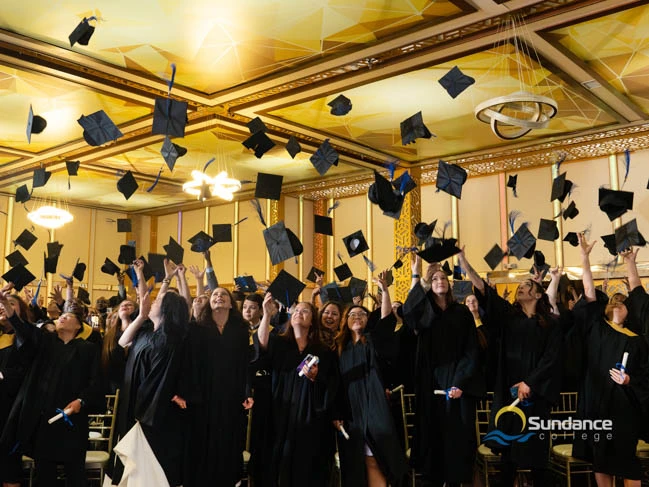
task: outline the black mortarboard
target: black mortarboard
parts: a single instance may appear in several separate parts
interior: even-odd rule
[[[49,257],[58,257],[64,245],[59,243],[58,241],[53,241],[55,242],[48,242],[47,245],[47,252]]]
[[[178,145],[174,143],[170,140],[169,136],[165,136],[160,152],[166,163],[170,171],[173,171],[177,158],[184,156],[187,152],[187,149]]]
[[[517,197],[517,175],[510,175],[509,174],[507,183],[506,187],[512,188],[514,197]]]
[[[453,273],[453,272],[448,263],[448,261],[447,261],[442,265],[442,269],[445,274],[450,277]]]
[[[151,266],[147,260],[144,256],[140,256],[139,258],[143,263],[144,264],[142,270],[143,275],[145,280],[147,281],[152,277],[155,275],[153,268]]]
[[[395,269],[401,269],[399,268],[403,267],[403,263],[400,258],[399,260],[395,261],[395,263],[391,266]]]
[[[341,116],[345,115],[350,112],[352,108],[352,104],[350,99],[341,94],[327,104],[327,105],[331,107],[330,114],[337,116]]]
[[[319,215],[314,215],[314,232],[320,234],[333,236],[333,219],[330,217]]]
[[[184,248],[174,239],[170,235],[168,244],[163,246],[167,257],[173,262],[179,266],[183,261],[184,255]]]
[[[423,138],[430,139],[433,135],[424,124],[421,111],[400,123],[400,128],[402,143],[402,145],[407,145],[414,142],[418,138]]]
[[[89,41],[95,30],[95,27],[89,24],[89,20],[96,20],[96,18],[92,17],[88,19],[84,17],[82,21],[78,24],[69,36],[69,40],[71,48],[76,43],[86,46],[88,45]]]
[[[576,247],[579,245],[578,236],[576,232],[571,232],[567,233],[563,240],[564,241],[568,242],[571,246]]]
[[[579,210],[578,210],[574,201],[571,201],[567,208],[562,211],[562,215],[564,220],[569,219],[573,219],[579,214]]]
[[[616,241],[616,237],[615,234],[611,234],[607,235],[601,236],[601,238],[604,244],[604,247],[608,250],[611,255],[617,255]]]
[[[631,248],[634,246],[642,246],[646,245],[646,241],[638,230],[636,219],[633,219],[616,229],[615,234],[616,249],[618,253]]]
[[[91,304],[89,292],[86,289],[82,287],[78,287],[77,292],[77,298],[79,301],[88,305]]]
[[[100,146],[110,141],[114,141],[124,135],[102,109],[87,116],[82,115],[77,121],[84,129],[83,136],[87,143],[92,146]]]
[[[263,132],[257,132],[252,135],[243,142],[243,144],[246,148],[254,150],[254,153],[257,158],[261,158],[265,153],[275,146],[275,143]]]
[[[44,273],[48,273],[55,274],[57,270],[57,268],[59,256],[58,254],[53,256],[52,255],[48,256],[47,257],[44,253]]]
[[[194,252],[205,252],[216,243],[212,237],[203,231],[200,231],[189,239],[188,242],[192,244],[190,250]]]
[[[33,114],[33,110],[31,104],[30,106],[26,130],[27,138],[29,143],[31,143],[31,134],[39,134],[46,128],[47,124],[46,120],[43,117]]]
[[[117,219],[117,231],[120,233],[132,232],[132,221],[129,219]]]
[[[39,168],[34,171],[33,176],[33,181],[32,188],[44,187],[49,180],[51,176],[51,172],[46,170],[45,168]]]
[[[24,203],[30,200],[31,197],[30,192],[26,184],[24,184],[17,188],[16,192],[15,199],[17,203]]]
[[[360,254],[370,249],[363,234],[362,230],[359,230],[343,238],[343,241],[350,258]]]
[[[284,270],[282,269],[267,290],[275,299],[283,304],[288,308],[296,301],[306,285]]]
[[[398,191],[404,196],[417,187],[416,183],[410,176],[409,172],[405,170],[399,177],[395,178],[392,182],[393,187]],[[406,180],[404,183],[404,179]]]
[[[403,204],[403,196],[393,188],[392,184],[384,177],[376,171],[374,171],[375,181],[370,187],[368,193],[368,198],[372,203],[377,204],[385,212],[390,213],[399,212]]]
[[[550,268],[550,265],[546,263],[545,257],[542,251],[536,250],[534,251],[533,260],[534,264],[530,271],[531,275],[535,273],[535,270],[539,272],[544,278]]]
[[[295,136],[291,136],[288,141],[285,147],[290,156],[294,159],[297,154],[301,152],[301,146]]]
[[[556,240],[559,236],[559,232],[556,220],[543,219],[543,217],[540,221],[538,233],[536,238],[543,240],[552,241]]]
[[[458,198],[461,199],[462,187],[467,178],[467,171],[458,165],[449,164],[444,161],[440,160],[439,163],[437,175],[436,186],[438,189]]]
[[[257,286],[253,276],[238,276],[234,278],[234,283],[240,287],[239,291],[246,293],[253,293],[257,290]]]
[[[69,176],[77,176],[80,165],[80,161],[66,161],[66,170]]]
[[[129,170],[118,180],[117,184],[117,188],[119,192],[123,194],[127,201],[135,192],[139,186],[135,178],[130,170]]]
[[[188,103],[182,101],[174,100],[170,98],[156,98],[154,108],[152,128],[152,134],[162,134],[171,137],[185,137],[185,127],[187,123],[187,113]]]
[[[456,280],[462,280],[464,276],[463,273],[462,267],[458,265],[454,265],[453,270],[453,279]]]
[[[453,295],[456,301],[461,302],[469,295],[473,294],[473,283],[469,280],[454,280],[452,285],[452,289]]]
[[[266,132],[267,128],[261,118],[257,116],[253,119],[249,121],[246,125],[252,135],[260,132]]]
[[[353,276],[353,275],[350,268],[349,268],[348,264],[344,263],[334,268],[334,272],[336,276],[339,281],[343,281]]]
[[[212,233],[213,239],[216,243],[221,242],[232,242],[232,224],[212,224]]]
[[[26,266],[28,263],[27,259],[25,258],[19,250],[15,250],[15,251],[5,256],[6,259],[10,267],[14,267],[20,265]]]
[[[269,174],[261,172],[257,174],[257,178],[255,190],[255,198],[264,198],[274,200],[280,200],[281,195],[283,176],[279,175]]]
[[[82,263],[77,260],[77,262],[75,265],[72,275],[73,278],[79,280],[77,281],[82,281],[84,277],[85,273],[87,267],[85,263]]]
[[[566,173],[562,173],[557,177],[553,181],[551,193],[551,201],[558,200],[563,203],[563,202],[571,190],[573,185],[572,181],[566,179]]]
[[[113,262],[108,258],[105,258],[105,261],[101,268],[101,272],[111,275],[117,275],[121,273],[121,270],[119,266]]]
[[[614,190],[603,188],[599,188],[599,208],[606,213],[611,222],[633,208],[633,203],[634,193],[628,191]]]
[[[453,238],[449,239],[433,239],[433,243],[423,250],[416,253],[428,263],[441,262],[462,251],[456,245],[457,240]]]
[[[22,246],[25,250],[29,250],[32,246],[37,240],[37,237],[32,233],[29,230],[25,229],[18,237],[14,242],[17,246],[18,245]]]
[[[303,247],[297,236],[289,229],[285,227],[284,221],[281,221],[263,230],[263,234],[270,257],[273,266],[290,258],[300,255],[303,251]]]
[[[489,266],[491,270],[494,270],[501,262],[505,254],[499,245],[495,244],[492,248],[484,257],[484,259]]]
[[[338,286],[337,282],[332,282],[322,287],[322,291],[324,292],[325,299],[329,301],[335,301],[343,303],[353,303],[353,298],[351,290],[348,286]]]
[[[310,161],[321,177],[325,175],[332,165],[338,165],[339,155],[333,147],[329,143],[329,139],[325,139],[325,140],[311,157]]]
[[[417,223],[414,228],[414,235],[419,239],[419,245],[423,244],[427,240],[431,237],[433,232],[434,232],[437,221],[435,219],[432,223],[428,224],[421,222]]]
[[[455,66],[440,79],[438,81],[446,90],[453,99],[454,99],[471,85],[475,83],[475,79],[466,75],[456,66]]]
[[[522,224],[510,239],[508,240],[507,245],[510,253],[519,259],[531,257],[536,245],[536,239],[529,230],[526,224]]]
[[[118,262],[122,264],[130,265],[137,259],[136,252],[136,247],[129,245],[120,245],[120,252]]]
[[[352,276],[347,286],[351,289],[352,296],[363,296],[367,288],[367,281]]]
[[[164,264],[164,260],[166,257],[164,254],[148,253],[148,261],[150,268],[153,273],[156,282],[160,282],[165,278],[166,272]]]
[[[325,272],[322,270],[313,266],[312,267],[307,276],[306,277],[307,280],[311,282],[316,282],[318,276],[324,276]]]
[[[4,274],[2,277],[6,282],[12,282],[16,291],[22,290],[24,286],[30,283],[37,278],[23,265],[19,265],[14,267]]]

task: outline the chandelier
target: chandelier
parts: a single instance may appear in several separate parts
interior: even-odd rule
[[[189,194],[196,196],[200,199],[204,200],[211,196],[215,196],[228,201],[232,201],[234,192],[241,190],[241,182],[233,178],[229,178],[226,171],[222,171],[212,178],[203,172],[196,170],[191,171],[192,180],[183,184],[183,191]]]
[[[545,128],[558,111],[557,102],[552,98],[528,91],[525,87],[539,87],[542,80],[537,79],[537,73],[541,73],[541,78],[543,70],[536,50],[520,40],[520,31],[524,26],[522,19],[517,20],[515,16],[511,16],[506,22],[505,34],[511,34],[511,42],[507,40],[509,35],[503,35],[503,40],[496,44],[495,49],[502,58],[499,63],[494,64],[494,68],[504,63],[509,70],[511,65],[516,67],[519,89],[507,95],[492,98],[477,105],[474,112],[477,119],[490,125],[495,135],[504,140],[512,140],[517,139],[527,134],[532,130]]]
[[[61,227],[65,224],[73,221],[73,216],[67,210],[51,205],[45,205],[28,213],[27,218],[36,225],[51,229],[57,229]]]

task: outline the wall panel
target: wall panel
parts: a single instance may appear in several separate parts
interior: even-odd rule
[[[252,275],[258,282],[267,279],[266,272],[266,260],[267,250],[264,242],[263,233],[264,227],[260,222],[257,214],[250,201],[251,200],[241,201],[239,207],[239,219],[247,217],[247,220],[239,225],[238,271],[240,275]],[[266,209],[265,200],[262,200],[262,209],[264,214],[264,218],[268,221],[268,215]]]
[[[354,275],[360,278],[365,279],[367,272],[367,268],[363,259],[360,255],[350,258],[342,239],[347,236],[361,229],[367,240],[367,195],[361,195],[352,197],[340,199],[340,205],[335,211],[335,216],[333,222],[334,236],[333,240],[334,246],[334,266],[338,266],[341,262],[336,255],[339,251],[344,262],[347,263],[350,269]],[[335,280],[335,276],[332,268],[332,275],[327,277],[331,281]]]
[[[215,272],[219,283],[227,284],[233,282],[234,272],[234,251],[233,242],[220,242],[211,248],[211,257]],[[209,212],[209,232],[211,233],[213,224],[235,224],[235,203],[229,203],[227,204],[210,207]],[[232,229],[233,234],[245,226],[250,224],[248,220]],[[205,266],[204,261],[200,266],[201,270]]]

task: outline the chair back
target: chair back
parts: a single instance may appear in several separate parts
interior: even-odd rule
[[[403,412],[404,426],[405,446],[406,452],[410,447],[410,443],[412,439],[415,426],[415,394],[409,393],[403,393]]]
[[[487,392],[485,397],[479,399],[476,404],[476,436],[478,444],[481,444],[484,436],[488,433],[494,393],[492,392]]]
[[[570,417],[575,417],[577,412],[578,392],[561,392],[558,404],[551,409],[551,420],[555,420],[562,421]],[[571,443],[574,438],[574,430],[565,430],[560,427],[552,430],[552,442],[554,445],[558,444]]]
[[[104,412],[97,414],[89,414],[89,437],[90,445],[89,450],[102,450],[111,453],[112,451],[114,434],[115,430],[117,410],[119,402],[119,390],[114,394],[106,395],[106,408]]]

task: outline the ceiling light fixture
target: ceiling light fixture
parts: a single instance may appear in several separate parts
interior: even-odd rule
[[[51,229],[57,229],[70,222],[73,221],[73,216],[66,210],[57,206],[49,205],[45,205],[28,213],[27,218],[36,225]]]
[[[544,77],[540,59],[534,47],[523,42],[519,31],[525,28],[523,20],[512,15],[505,23],[503,39],[494,45],[494,50],[501,55],[501,60],[493,65],[492,69],[504,65],[508,71],[511,66],[516,66],[518,80],[520,89],[513,93],[503,96],[494,97],[481,103],[475,107],[475,115],[478,120],[490,124],[491,128],[495,135],[504,140],[514,140],[528,134],[531,130],[545,128],[558,111],[557,101],[549,97],[527,91],[526,87],[533,89],[543,88],[540,82]],[[537,73],[541,73],[541,80],[537,79]],[[532,38],[527,34],[527,43]],[[514,76],[506,71],[505,76]]]
[[[216,196],[227,201],[232,201],[234,192],[241,190],[241,182],[233,178],[229,178],[226,171],[223,171],[212,178],[203,172],[196,170],[191,171],[192,180],[183,184],[183,191],[189,194],[194,195],[203,200],[207,198],[205,188],[208,188],[210,196]]]

